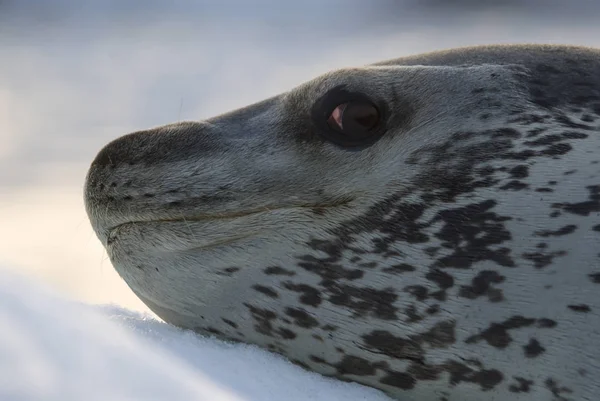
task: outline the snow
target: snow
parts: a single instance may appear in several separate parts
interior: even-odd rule
[[[248,345],[226,343],[172,327],[150,316],[113,306],[97,306],[82,304],[67,300],[40,284],[11,270],[0,268],[0,401],[139,400],[286,401],[315,400],[342,401],[390,401],[381,392],[355,384],[339,382],[301,369],[281,357]]]

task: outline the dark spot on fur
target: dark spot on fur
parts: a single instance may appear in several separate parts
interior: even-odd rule
[[[398,274],[415,271],[416,269],[415,267],[409,264],[403,263],[399,263],[401,264],[396,264],[383,268],[382,271],[387,273]]]
[[[201,328],[197,328],[196,331],[204,332],[212,334],[218,336],[223,336],[223,332],[213,327],[208,327],[203,329]]]
[[[545,351],[545,348],[541,345],[537,339],[531,338],[533,339],[530,339],[529,343],[523,347],[524,351],[526,357],[531,358],[537,357]]]
[[[406,373],[402,372],[389,371],[385,376],[380,379],[380,383],[391,386],[399,388],[405,390],[413,389],[416,383],[416,379],[410,375]]]
[[[304,362],[301,361],[297,359],[292,359],[291,362],[303,368],[308,371],[310,371],[311,370],[309,366]]]
[[[355,316],[363,316],[370,314],[380,319],[387,320],[396,320],[396,314],[397,308],[393,305],[398,296],[393,288],[387,288],[382,290],[366,287],[356,287],[349,285],[338,284],[332,281],[328,281],[323,284],[327,289],[329,296],[328,301],[335,305],[343,306],[347,307],[355,312]]]
[[[553,261],[554,257],[564,256],[567,254],[566,251],[553,251],[555,252],[543,253],[539,252],[529,253],[525,253],[522,255],[524,259],[529,260],[533,262],[535,268],[540,269],[549,266]]]
[[[415,323],[420,321],[424,319],[424,316],[420,315],[415,305],[414,304],[405,308],[404,312],[407,317],[406,323]]]
[[[571,128],[587,130],[594,129],[588,125],[577,123],[573,121],[568,117],[566,115],[562,114],[563,115],[559,115],[555,116],[555,121],[561,124],[566,127]]]
[[[557,326],[557,322],[551,319],[546,318],[542,318],[537,320],[537,327],[542,328],[553,328]]]
[[[444,289],[451,288],[454,284],[454,278],[449,274],[439,269],[431,269],[425,276],[426,279],[433,282],[437,284],[439,288]]]
[[[512,384],[508,387],[510,392],[519,393],[525,393],[529,392],[531,387],[534,383],[532,380],[530,380],[520,377],[516,377],[515,375],[514,379],[515,379],[517,383],[516,384]]]
[[[591,309],[588,305],[582,304],[579,304],[575,305],[568,305],[568,308],[576,312],[579,312],[586,313],[591,311]]]
[[[428,298],[428,289],[423,286],[419,285],[415,285],[411,286],[404,287],[404,291],[410,294],[415,297],[417,301],[423,301]]]
[[[520,181],[516,180],[513,180],[508,183],[500,187],[501,190],[509,190],[518,191],[529,187],[529,185]]]
[[[244,304],[249,310],[255,322],[255,326],[256,331],[264,335],[273,336],[273,330],[272,321],[276,319],[277,317],[276,313],[272,311],[266,309],[262,309],[252,305],[245,303]]]
[[[595,272],[597,273],[592,273],[588,275],[588,276],[592,282],[592,283],[599,284],[600,284],[600,272]]]
[[[278,298],[279,296],[277,292],[271,288],[266,286],[256,284],[252,286],[253,289],[259,292],[272,298]]]
[[[440,306],[437,304],[434,305],[430,306],[426,309],[426,313],[430,315],[434,315],[440,312]]]
[[[343,359],[340,362],[333,366],[337,369],[338,373],[342,375],[371,376],[375,374],[378,368],[385,368],[387,365],[380,363],[372,363],[365,359],[358,357],[349,355],[345,355]]]
[[[574,232],[577,228],[577,226],[572,224],[571,225],[567,225],[555,231],[547,230],[540,231],[536,231],[534,234],[537,236],[544,237],[556,237],[570,234]]]
[[[564,386],[560,386],[556,380],[552,378],[548,378],[544,383],[547,389],[551,391],[556,401],[568,401],[568,399],[562,396],[564,394],[571,394],[572,390]]]
[[[559,144],[554,144],[545,149],[541,151],[540,150],[540,154],[550,156],[560,156],[565,154],[572,150],[572,146],[570,144],[566,143],[557,143]]]
[[[552,208],[557,208],[573,214],[584,216],[588,216],[592,213],[596,212],[600,212],[600,185],[594,185],[585,187],[589,190],[589,196],[587,201],[576,203],[558,203],[552,204]]]
[[[278,332],[283,339],[288,340],[294,339],[298,336],[294,332],[286,328],[282,328],[284,327],[278,329]]]
[[[220,275],[227,276],[231,276],[235,273],[239,271],[241,269],[238,267],[230,267],[223,269],[217,273]]]
[[[439,291],[433,292],[429,294],[430,297],[438,301],[443,302],[447,300],[447,293],[445,290],[441,290]]]
[[[314,355],[310,355],[310,357],[309,358],[314,362],[321,364],[327,364],[327,361],[324,359],[318,356]]]
[[[524,165],[518,165],[510,170],[510,174],[512,178],[516,179],[520,179],[528,177],[529,173],[528,172],[528,166]]]
[[[560,134],[554,134],[546,135],[540,138],[533,141],[525,141],[524,144],[531,146],[543,146],[555,144],[559,143],[561,141],[571,139],[584,139],[588,137],[588,135],[583,133],[575,132],[567,132]]]
[[[364,343],[366,347],[390,357],[397,359],[404,359],[422,362],[425,352],[422,345],[425,344],[432,348],[445,348],[456,342],[455,331],[455,321],[441,321],[425,332],[408,336],[407,338],[398,337],[384,330],[375,330],[368,334],[363,336]]]
[[[376,262],[362,262],[364,263],[359,263],[358,265],[363,268],[371,269],[377,267],[378,263]]]
[[[238,325],[234,322],[228,319],[222,318],[223,323],[224,322],[233,328],[237,329],[238,327]]]
[[[317,327],[319,324],[317,320],[312,316],[308,314],[305,310],[298,308],[293,308],[287,307],[285,310],[285,314],[290,317],[294,319],[294,322],[297,326],[305,328],[310,328]]]
[[[296,273],[293,271],[287,270],[282,268],[278,266],[272,266],[264,269],[264,273],[268,275],[275,275],[294,276]]]
[[[452,361],[445,364],[447,370],[450,374],[450,384],[455,385],[464,382],[479,384],[484,391],[492,389],[503,380],[503,376],[501,372],[495,369],[487,370],[483,369],[475,370],[462,363]]]
[[[286,282],[282,285],[287,289],[301,294],[299,298],[300,302],[303,304],[315,307],[319,306],[321,304],[322,300],[319,290],[313,287],[306,284],[297,284],[290,282]]]
[[[340,264],[333,262],[333,258],[323,260],[310,255],[306,255],[299,258],[301,260],[298,264],[298,266],[310,272],[318,275],[325,280],[331,280],[336,281],[340,279],[355,280],[362,278],[364,275],[364,271],[357,269],[349,269],[344,267]],[[333,252],[339,252],[339,250],[329,249],[326,253]],[[334,245],[327,245],[330,247]]]
[[[489,248],[502,243],[511,239],[511,235],[503,223],[512,218],[498,215],[491,210],[496,206],[496,200],[487,200],[481,202],[439,212],[433,222],[442,220],[445,224],[436,235],[442,241],[442,247],[454,250],[452,254],[438,259],[436,263],[439,267],[470,268],[475,262],[486,260],[493,261],[502,266],[511,267],[516,265],[510,256],[510,249],[506,248]]]
[[[536,323],[536,319],[530,318],[526,318],[522,316],[514,316],[503,322],[499,323],[491,323],[487,329],[476,335],[470,336],[466,341],[467,344],[477,343],[482,340],[486,341],[490,345],[496,348],[503,349],[507,347],[512,341],[509,331],[534,325]],[[542,327],[547,328],[552,327],[549,319],[537,319],[538,327]]]
[[[491,302],[498,302],[503,300],[502,290],[493,288],[492,284],[498,284],[504,281],[506,278],[495,271],[485,270],[479,272],[472,280],[470,286],[462,286],[459,293],[459,296],[470,299],[475,299],[481,296],[486,295]]]

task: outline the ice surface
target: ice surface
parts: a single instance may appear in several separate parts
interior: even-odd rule
[[[172,327],[150,316],[113,306],[91,306],[66,300],[41,285],[8,269],[0,268],[0,401],[26,401],[39,400],[50,401],[135,400],[288,401],[313,400],[342,401],[390,401],[382,393],[359,385],[340,382],[307,372],[280,357],[251,346],[226,343]]]

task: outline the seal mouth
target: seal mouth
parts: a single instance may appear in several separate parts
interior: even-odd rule
[[[111,245],[116,235],[122,228],[139,224],[160,224],[185,223],[183,224],[196,223],[206,223],[227,221],[228,220],[233,221],[239,219],[265,214],[294,210],[311,210],[316,214],[320,214],[326,211],[346,206],[354,199],[350,197],[344,197],[332,202],[290,206],[270,207],[266,206],[259,208],[236,212],[210,213],[203,213],[187,216],[137,220],[131,220],[125,221],[106,230],[106,245]],[[252,234],[240,234],[212,242],[198,248],[211,248],[229,244],[252,236]]]

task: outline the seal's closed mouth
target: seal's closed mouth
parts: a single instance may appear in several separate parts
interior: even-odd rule
[[[272,207],[263,207],[245,211],[210,214],[208,213],[169,218],[138,220],[133,220],[124,222],[112,227],[108,231],[108,243],[113,234],[123,227],[138,224],[182,223],[204,222],[232,220],[263,214],[280,212],[292,210],[311,210],[317,213],[321,213],[327,210],[338,208],[349,204],[354,198],[347,197],[330,203],[310,204],[292,206]],[[249,236],[243,234],[240,239]]]

